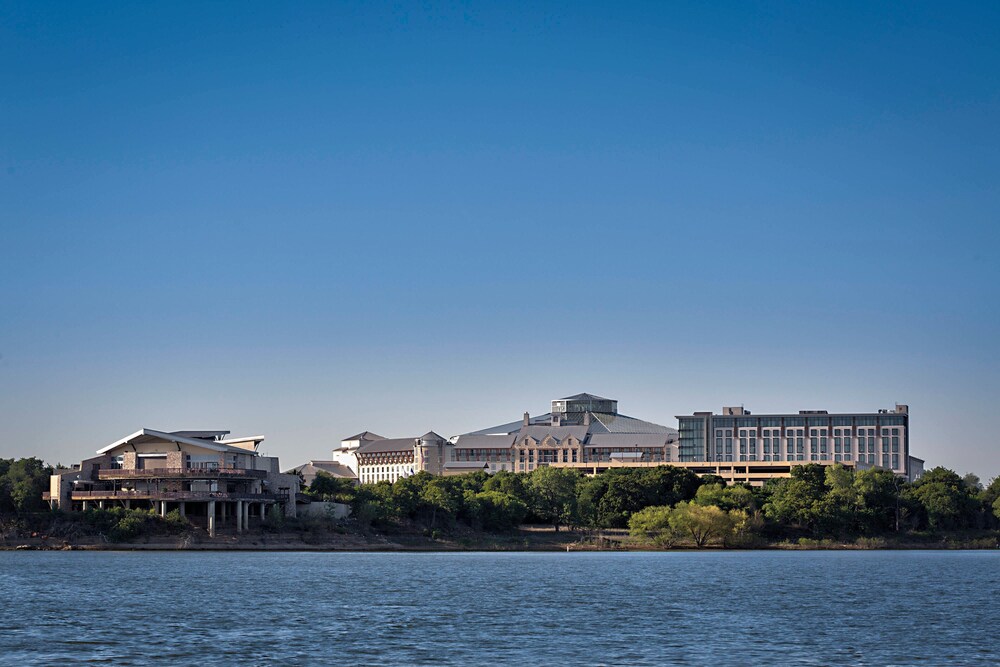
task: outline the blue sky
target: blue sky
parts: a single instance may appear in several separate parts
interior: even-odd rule
[[[1000,474],[1000,451],[991,419],[1000,400],[1000,269],[1000,8],[986,3],[687,4],[648,3],[336,4],[203,3],[123,6],[0,2],[0,454],[71,462],[138,428],[222,428],[268,435],[264,447],[290,465],[325,456],[339,438],[366,428],[390,437],[434,431],[449,435],[547,410],[549,399],[584,391],[616,397],[625,413],[675,426],[674,415],[742,403],[754,411],[863,410],[911,404],[914,455],[987,478]]]

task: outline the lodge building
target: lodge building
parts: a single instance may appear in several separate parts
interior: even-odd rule
[[[42,495],[54,510],[79,511],[95,507],[106,508],[115,506],[152,509],[165,516],[168,511],[176,510],[196,523],[202,523],[213,536],[218,525],[234,526],[241,533],[252,521],[264,518],[269,508],[276,507],[287,515],[294,516],[296,496],[300,489],[298,475],[280,473],[277,457],[261,456],[257,450],[264,437],[227,438],[229,431],[180,431],[168,432],[144,428],[97,451],[97,456],[85,460],[71,469],[58,471],[50,477],[50,490]]]

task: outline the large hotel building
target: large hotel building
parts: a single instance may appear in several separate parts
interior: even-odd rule
[[[433,431],[419,437],[385,438],[368,431],[343,439],[330,460],[310,462],[295,469],[308,482],[320,471],[364,483],[391,482],[424,470],[441,476],[481,470],[491,474],[498,471],[529,472],[543,466],[574,468],[590,475],[610,468],[672,465],[687,468],[698,474],[715,474],[731,482],[762,484],[772,479],[790,476],[791,467],[811,462],[827,465],[838,463],[854,468],[884,467],[912,480],[921,474],[923,461],[909,456],[909,429],[907,405],[870,413],[829,414],[825,411],[804,411],[794,414],[753,415],[741,407],[726,407],[719,416],[707,411],[679,417],[679,429],[619,413],[617,400],[584,393],[551,401],[551,412],[533,417],[524,412],[522,419],[444,439]]]
[[[908,406],[897,404],[894,409],[879,410],[873,413],[843,413],[831,414],[824,410],[803,410],[796,413],[755,415],[741,407],[724,407],[721,414],[702,412],[679,416],[679,457],[681,461],[735,462],[840,463],[862,467],[883,467],[913,480],[922,473],[923,461],[909,455],[909,421]]]

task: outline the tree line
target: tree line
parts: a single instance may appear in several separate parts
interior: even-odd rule
[[[651,468],[614,468],[588,478],[573,470],[543,466],[530,473],[499,472],[492,475],[481,472],[441,478],[423,472],[395,481],[361,485],[320,473],[307,491],[315,498],[350,503],[356,520],[388,529],[406,522],[437,532],[461,527],[502,533],[526,522],[589,529],[628,529],[634,537],[667,546],[682,541],[701,546],[714,542],[748,545],[759,541],[805,538],[838,540],[929,532],[1000,529],[1000,477],[984,487],[975,475],[960,476],[942,467],[932,469],[912,484],[885,469],[857,470],[839,465],[808,464],[792,468],[791,478],[772,480],[760,488],[741,484],[728,485],[714,474],[700,477],[688,470],[667,465]]]

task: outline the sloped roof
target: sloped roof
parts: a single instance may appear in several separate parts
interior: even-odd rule
[[[341,441],[352,441],[356,440],[363,441],[371,441],[384,440],[384,437],[368,431],[365,431],[358,434],[341,439]]]
[[[186,437],[169,432],[165,432],[152,429],[143,428],[97,451],[98,454],[104,454],[124,445],[155,441],[159,440],[195,446],[215,451],[248,454],[256,453],[243,448],[228,445],[222,442]],[[253,439],[263,440],[263,436],[258,436]],[[231,439],[237,441],[244,441],[247,439]]]
[[[651,433],[678,434],[676,429],[620,414],[598,413],[591,413],[592,425],[596,419],[609,433],[632,433],[636,434]]]
[[[378,453],[400,451],[411,451],[419,438],[411,437],[410,438],[384,439],[362,443],[357,450],[357,454]]]
[[[520,430],[523,425],[523,419],[499,425],[490,428],[482,429],[464,434],[462,435],[500,435],[513,434]],[[551,423],[552,413],[546,413],[535,417],[529,417],[529,424],[534,425],[543,425]]]
[[[171,432],[172,435],[176,435],[182,437],[204,439],[222,439],[222,436],[229,435],[231,431],[225,430],[192,430],[188,431],[175,431]]]
[[[581,393],[579,394],[555,400],[561,400],[565,401],[570,400],[584,400],[607,401],[612,401],[617,402],[616,399],[605,398],[591,394],[587,393]]]
[[[509,449],[514,443],[516,436],[515,434],[498,435],[488,435],[468,434],[459,436],[455,443],[455,447],[470,448],[497,449]]]
[[[334,461],[311,461],[286,471],[286,474],[302,473],[307,479],[314,478],[318,471],[323,471],[335,477],[356,479],[356,475],[349,467]]]
[[[433,431],[429,431],[420,437],[420,440],[432,441],[435,440],[442,441],[447,440],[441,436]]]
[[[518,441],[526,437],[531,437],[537,441],[541,442],[544,438],[550,435],[556,440],[560,442],[570,436],[582,441],[587,437],[587,426],[582,425],[574,426],[565,426],[539,425],[535,426],[522,427],[517,434],[516,439]]]

